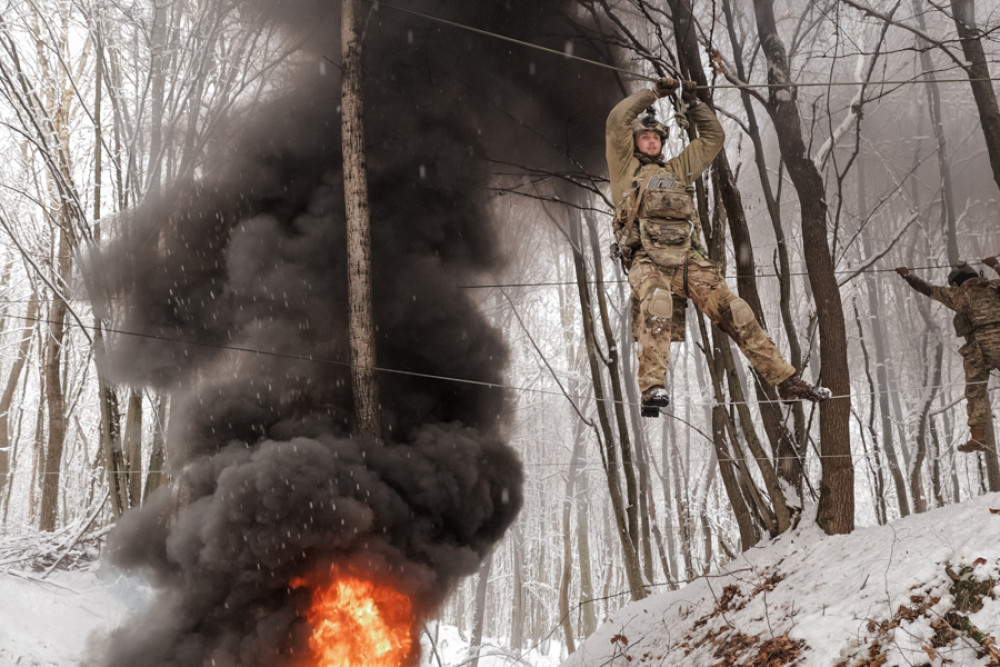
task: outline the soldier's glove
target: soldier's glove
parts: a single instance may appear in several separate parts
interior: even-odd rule
[[[665,77],[657,80],[654,85],[655,91],[660,98],[664,97],[676,90],[679,84],[677,80]]]
[[[902,277],[905,278],[909,276],[909,269],[906,267],[899,267],[894,270]]]
[[[628,273],[632,264],[633,254],[633,249],[627,245],[621,246],[616,242],[611,243],[611,249],[610,256],[612,260],[620,262],[624,272]]]
[[[996,256],[991,256],[983,260],[984,264],[992,268],[996,269],[1000,266],[1000,262]]]
[[[697,106],[700,102],[696,91],[697,83],[693,81],[682,81],[681,96],[684,102],[690,107]]]

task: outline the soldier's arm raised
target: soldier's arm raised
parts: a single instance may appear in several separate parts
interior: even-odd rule
[[[705,103],[699,103],[693,106],[689,106],[685,112],[687,116],[694,124],[698,132],[698,137],[691,142],[680,155],[670,160],[670,164],[676,176],[688,183],[694,183],[711,163],[723,147],[725,135],[722,127],[713,111]]]
[[[632,123],[642,111],[653,104],[660,97],[654,89],[643,89],[625,98],[612,109],[607,118],[606,125],[606,156],[611,184],[613,201],[617,205],[624,193],[619,191],[620,185],[631,176],[627,172],[629,163],[634,151]]]

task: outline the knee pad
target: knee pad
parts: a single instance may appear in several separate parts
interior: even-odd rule
[[[736,329],[743,329],[755,321],[755,315],[747,302],[741,298],[736,298],[730,304],[730,314],[733,325]]]
[[[667,290],[660,288],[655,288],[651,296],[647,309],[648,316],[665,319],[672,319],[673,311],[673,305],[672,294]]]

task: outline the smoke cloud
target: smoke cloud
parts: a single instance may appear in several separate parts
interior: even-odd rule
[[[294,578],[338,567],[390,580],[414,599],[420,619],[433,613],[461,577],[472,574],[515,517],[521,505],[522,466],[503,438],[507,397],[500,387],[508,351],[461,285],[502,264],[501,242],[487,207],[496,171],[519,166],[563,172],[603,171],[603,119],[619,90],[602,71],[384,8],[374,9],[365,39],[366,115],[372,224],[373,285],[384,443],[372,443],[355,434],[350,386],[338,75],[324,58],[339,59],[339,1],[259,2],[262,16],[304,36],[314,57],[284,89],[248,116],[234,118],[202,178],[174,184],[129,214],[123,237],[103,249],[89,280],[128,305],[115,327],[136,334],[113,336],[105,363],[119,382],[168,390],[172,400],[167,454],[174,481],[121,519],[110,546],[117,565],[146,573],[158,591],[151,607],[105,639],[91,662],[110,666],[308,665],[307,590],[290,585]],[[403,6],[555,48],[583,39],[563,8],[574,3],[412,1]]]

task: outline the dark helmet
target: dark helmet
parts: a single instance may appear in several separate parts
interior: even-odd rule
[[[638,135],[639,133],[651,131],[657,133],[664,143],[669,135],[667,127],[657,120],[653,107],[649,107],[646,111],[644,115],[636,118],[632,125],[633,132],[633,136]]]
[[[954,269],[948,274],[948,283],[958,286],[962,285],[965,281],[974,278],[980,277],[979,273],[965,262],[960,260],[956,264]]]

